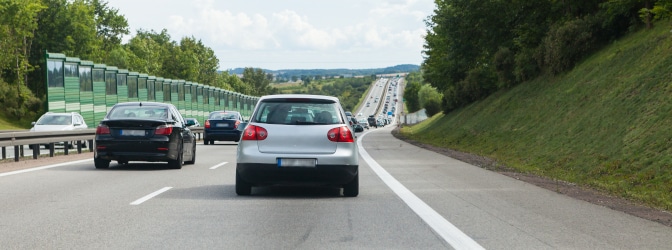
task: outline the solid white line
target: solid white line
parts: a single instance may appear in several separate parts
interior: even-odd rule
[[[471,238],[460,230],[425,203],[404,186],[392,176],[373,159],[363,147],[361,143],[362,139],[368,132],[361,135],[357,141],[359,149],[360,156],[366,161],[369,166],[383,181],[389,187],[419,216],[440,236],[455,249],[485,249]]]
[[[224,162],[222,163],[221,163],[210,168],[211,169],[215,169],[228,163],[229,162]]]
[[[129,204],[132,205],[138,205],[160,194],[172,188],[173,187],[165,187],[152,193],[137,200]]]
[[[82,163],[83,162],[91,161],[94,159],[86,159],[82,160],[74,161],[62,163],[38,167],[28,169],[13,171],[4,173],[0,173],[0,177],[3,177],[11,175],[24,173],[29,172],[46,169],[64,166],[67,165]]]

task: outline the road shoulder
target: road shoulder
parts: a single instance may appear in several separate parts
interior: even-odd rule
[[[401,140],[421,148],[435,152],[470,164],[488,170],[550,190],[557,193],[605,207],[641,218],[656,222],[672,228],[672,212],[648,207],[638,203],[619,197],[612,196],[593,189],[579,186],[573,183],[550,179],[545,177],[529,174],[516,172],[512,169],[497,163],[493,160],[485,157],[472,154],[434,146],[426,144],[406,138],[398,133],[398,129],[394,129],[392,133],[394,137]]]

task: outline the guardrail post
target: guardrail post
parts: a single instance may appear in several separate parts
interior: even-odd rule
[[[33,155],[33,159],[38,159],[38,157],[40,153],[40,145],[38,144],[34,144],[29,146],[31,149],[32,147]]]
[[[87,145],[89,149],[89,152],[93,152],[93,140],[88,140],[88,144]]]
[[[23,145],[20,145],[19,149],[20,155],[20,157],[24,157],[25,156],[24,151]]]
[[[54,157],[55,153],[55,147],[54,143],[49,143],[48,145],[49,149],[49,153],[50,157]]]
[[[2,147],[2,151],[1,149],[2,153],[2,158],[3,160],[6,159],[6,147]]]
[[[65,141],[64,144],[64,155],[69,155],[69,151],[70,143],[67,141]]]
[[[15,145],[14,148],[14,158],[15,162],[18,162],[19,160],[19,147],[20,149],[19,145]]]
[[[78,140],[76,144],[77,144],[77,150],[78,154],[81,154],[82,152],[82,141],[80,141]]]

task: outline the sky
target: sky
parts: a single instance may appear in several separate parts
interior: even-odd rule
[[[403,64],[421,65],[423,59],[422,52],[427,29],[425,21],[434,12],[434,0],[154,0],[107,0],[109,7],[117,9],[128,21],[130,34],[124,37],[124,43],[140,30],[161,32],[165,28],[172,40],[179,42],[181,38],[192,36],[214,51],[220,63],[220,70],[249,67],[273,70],[290,69],[335,69],[339,68],[354,69],[382,68]]]

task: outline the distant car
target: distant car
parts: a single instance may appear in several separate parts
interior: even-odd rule
[[[370,127],[368,121],[366,118],[362,118],[358,120],[358,123],[362,126],[364,127],[362,128],[369,129]]]
[[[378,125],[376,119],[373,115],[370,115],[367,119],[367,123],[368,123],[370,127],[376,127],[377,129]]]
[[[88,125],[86,123],[84,119],[79,113],[75,112],[61,113],[47,112],[40,117],[37,121],[31,123],[33,127],[29,130],[32,132],[57,131],[70,131],[88,129]],[[75,142],[69,142],[69,148],[74,148]],[[86,141],[82,141],[82,146],[86,147]],[[56,143],[56,145],[61,145],[64,143]],[[44,145],[46,149],[49,145]]]
[[[195,127],[199,127],[201,126],[199,122],[196,118],[185,118],[186,123],[187,121],[187,126]]]
[[[120,164],[127,164],[131,161],[166,162],[170,168],[179,169],[185,164],[195,164],[196,150],[195,137],[192,131],[186,126],[186,122],[174,105],[165,103],[147,102],[127,102],[114,105],[96,129],[94,155],[94,163],[96,168],[108,168],[111,160],[115,160]]]
[[[241,136],[241,132],[238,127],[244,120],[241,114],[236,111],[215,111],[210,113],[208,118],[205,122],[204,127],[203,142],[205,145],[212,144],[216,141],[230,141],[239,142]]]
[[[237,149],[236,181],[235,190],[238,195],[251,195],[252,187],[274,185],[307,186],[326,186],[343,188],[343,195],[349,197],[357,196],[359,192],[358,163],[358,150],[355,138],[338,98],[330,96],[288,94],[263,96],[259,99],[249,123],[238,129],[245,130]],[[308,113],[315,113],[314,122],[294,122],[293,116],[297,114],[293,110],[306,109]]]
[[[346,120],[350,123],[348,124],[352,125],[352,121],[351,121],[353,117],[352,113],[349,111],[345,111],[345,114],[347,119]]]

